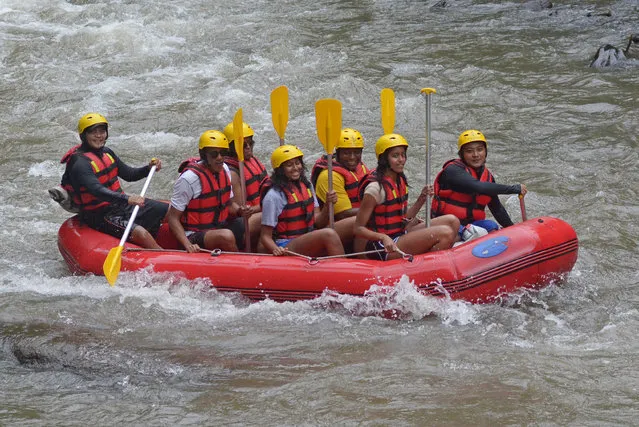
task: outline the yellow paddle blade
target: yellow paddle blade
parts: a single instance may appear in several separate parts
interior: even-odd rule
[[[381,92],[381,118],[382,126],[384,134],[388,134],[393,133],[395,121],[395,95],[393,90],[388,88],[384,88]]]
[[[233,136],[235,148],[237,155],[239,161],[244,161],[244,153],[243,149],[244,145],[243,126],[242,110],[240,107],[234,116],[233,123]]]
[[[315,106],[317,134],[320,141],[324,147],[327,154],[331,155],[340,137],[342,124],[342,107],[340,102],[335,99],[322,99],[317,101]]]
[[[115,283],[119,274],[121,266],[121,257],[124,246],[118,246],[112,248],[109,252],[104,262],[103,267],[104,274],[109,284],[113,286]]]
[[[281,140],[283,141],[289,118],[289,101],[288,88],[285,86],[279,86],[271,92],[270,100],[271,104],[272,119],[274,127]]]

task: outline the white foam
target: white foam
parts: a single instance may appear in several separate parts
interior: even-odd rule
[[[132,135],[120,135],[112,139],[109,138],[110,147],[124,147],[128,146],[141,147],[145,147],[145,149],[162,148],[172,148],[182,146],[188,147],[191,146],[197,148],[194,141],[197,141],[196,136],[190,137],[182,137],[171,133],[161,132],[143,132]],[[195,149],[191,150],[195,153]]]
[[[365,296],[344,295],[326,291],[317,299],[303,301],[278,303],[270,300],[252,303],[238,294],[219,292],[212,288],[208,279],[190,281],[174,275],[155,273],[149,268],[135,272],[121,272],[114,287],[108,286],[105,278],[100,276],[78,276],[50,277],[44,272],[33,272],[34,266],[14,267],[14,271],[6,276],[0,292],[13,292],[17,290],[52,296],[80,296],[98,300],[110,299],[117,295],[120,304],[124,304],[130,299],[137,299],[143,308],[157,306],[166,311],[179,313],[181,317],[191,318],[212,323],[228,323],[239,318],[259,316],[275,321],[312,323],[329,319],[333,322],[342,322],[353,316],[371,316],[396,318],[402,320],[417,320],[433,316],[438,318],[446,325],[464,325],[479,323],[479,307],[463,301],[425,295],[404,275],[395,286],[372,286]]]
[[[467,302],[459,300],[452,300],[446,297],[436,297],[423,294],[405,274],[394,286],[384,286],[374,285],[362,296],[343,295],[326,290],[320,298],[311,301],[311,304],[322,307],[341,307],[351,314],[358,316],[377,316],[395,318],[405,320],[418,320],[431,316],[435,316],[441,319],[444,324],[454,324],[465,325],[478,322],[478,311],[476,307]]]
[[[52,160],[46,160],[42,162],[34,164],[29,167],[28,174],[29,176],[40,177],[57,177],[61,176],[63,168],[60,163]]]

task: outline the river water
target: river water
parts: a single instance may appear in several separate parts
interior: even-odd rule
[[[431,8],[435,2],[410,0],[257,1],[3,0],[0,6],[0,147],[0,217],[2,221],[0,260],[0,425],[470,425],[636,425],[639,415],[639,308],[637,168],[639,75],[636,62],[601,70],[588,68],[589,59],[603,42],[621,46],[629,34],[639,30],[639,1],[558,1],[552,10],[536,10],[519,2],[449,1],[447,8]],[[381,135],[379,91],[386,86],[396,90],[396,130],[410,140],[408,175],[415,188],[424,182],[425,104],[419,89],[433,86],[432,139],[433,174],[454,154],[457,135],[466,128],[479,128],[489,137],[489,164],[499,182],[528,184],[527,216],[553,215],[572,223],[581,242],[578,264],[563,285],[507,296],[501,304],[477,306],[418,295],[408,279],[400,281],[393,301],[326,295],[314,302],[250,304],[237,295],[216,293],[203,281],[191,282],[146,271],[122,274],[112,289],[102,277],[71,277],[56,246],[57,228],[69,215],[47,197],[46,189],[58,183],[63,170],[58,160],[78,139],[75,129],[80,116],[89,111],[102,112],[110,121],[109,145],[129,164],[139,165],[158,155],[166,167],[153,178],[148,195],[168,199],[180,160],[195,154],[197,139],[204,129],[224,127],[239,107],[256,131],[256,155],[267,161],[278,139],[271,122],[269,92],[283,84],[290,90],[290,116],[285,139],[301,147],[309,160],[323,152],[315,133],[314,102],[332,96],[343,103],[343,124],[361,130],[368,144],[363,160],[374,165],[373,143]],[[401,321],[366,315],[379,313],[390,305],[409,314]],[[502,198],[514,221],[521,220],[517,198]],[[124,185],[127,191],[140,192],[143,181]],[[589,13],[609,10],[612,17]]]

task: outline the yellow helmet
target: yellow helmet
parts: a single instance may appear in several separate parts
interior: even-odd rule
[[[217,130],[206,130],[201,136],[199,140],[199,150],[210,147],[210,148],[229,149],[229,143],[227,137],[221,132]]]
[[[350,128],[346,128],[341,131],[340,138],[336,145],[336,149],[343,148],[364,148],[364,141],[362,136],[360,132],[354,129]]]
[[[408,143],[404,137],[398,134],[390,133],[392,134],[386,134],[379,138],[375,146],[375,152],[377,157],[378,157],[390,148],[398,146],[404,146],[408,147]]]
[[[230,143],[234,142],[234,127],[233,122],[230,122],[224,129],[224,133]],[[243,136],[244,138],[249,137],[254,135],[254,132],[252,128],[247,123],[243,122]]]
[[[271,156],[271,163],[273,168],[275,169],[281,166],[281,164],[289,160],[299,157],[303,157],[303,153],[298,147],[291,145],[282,145],[274,150]]]
[[[87,128],[97,124],[102,124],[106,125],[108,130],[108,123],[105,117],[98,113],[89,113],[81,117],[78,123],[78,131],[81,135]]]
[[[470,129],[472,130],[467,130],[461,133],[459,137],[457,147],[458,145],[458,151],[461,150],[462,146],[469,143],[474,142],[484,142],[487,147],[487,142],[485,137],[482,132],[476,130]]]

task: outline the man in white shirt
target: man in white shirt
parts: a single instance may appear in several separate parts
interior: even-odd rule
[[[228,140],[222,132],[215,130],[208,130],[201,135],[199,142],[200,160],[185,161],[180,169],[181,174],[175,184],[167,217],[170,229],[178,241],[189,253],[198,252],[202,248],[210,250],[217,249],[235,252],[244,245],[244,224],[242,217],[250,211],[234,202],[229,167],[223,162],[229,148]]]

